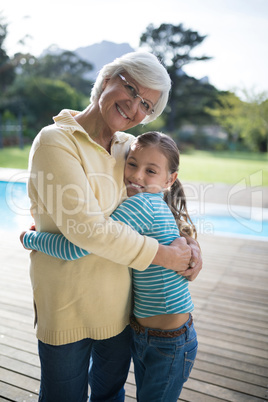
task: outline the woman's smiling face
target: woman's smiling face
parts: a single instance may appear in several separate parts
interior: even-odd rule
[[[132,196],[138,193],[144,192],[153,193],[157,193],[163,191],[173,184],[177,176],[177,173],[170,174],[168,167],[168,161],[165,155],[159,151],[158,147],[153,145],[141,148],[138,144],[132,145],[126,161],[124,173],[124,181],[127,188],[127,195]]]
[[[118,76],[117,76],[105,81],[103,87],[103,91],[99,99],[99,105],[102,117],[106,124],[113,133],[117,131],[125,131],[139,124],[146,116],[146,115],[140,106],[141,100],[139,97],[134,98],[130,96],[126,89],[126,83]],[[160,92],[156,90],[148,89],[137,84],[128,74],[124,73],[124,76],[128,82],[132,85],[136,92],[144,99],[150,102],[150,104],[155,105],[160,97]]]

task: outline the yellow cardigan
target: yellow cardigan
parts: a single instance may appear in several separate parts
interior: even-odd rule
[[[64,261],[35,251],[31,253],[30,275],[32,283],[37,326],[37,337],[43,342],[54,345],[59,345],[74,342],[84,338],[103,339],[114,336],[121,332],[129,322],[131,303],[131,267],[142,271],[151,263],[158,249],[158,242],[154,239],[140,235],[122,223],[113,221],[109,216],[126,195],[123,179],[123,172],[126,153],[133,139],[131,135],[119,132],[114,135],[110,154],[90,138],[85,131],[76,121],[73,116],[79,112],[64,110],[54,120],[54,124],[42,129],[33,142],[29,163],[30,176],[28,184],[28,192],[31,203],[31,212],[36,224],[36,230],[57,233],[61,233],[72,242],[93,253],[75,261]]]

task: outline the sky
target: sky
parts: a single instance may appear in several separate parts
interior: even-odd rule
[[[139,46],[139,38],[151,22],[156,28],[163,23],[170,23],[174,25],[183,24],[184,28],[197,31],[201,35],[207,35],[206,39],[195,50],[193,54],[199,56],[204,55],[212,57],[210,61],[193,63],[184,68],[186,73],[197,78],[208,77],[210,83],[220,90],[230,90],[238,93],[244,90],[248,92],[257,94],[268,91],[268,0],[108,0],[77,0],[73,1],[59,0],[47,0],[43,2],[36,0],[8,0],[0,5],[0,13],[8,24],[8,35],[4,46],[10,57],[17,51],[32,53],[37,56],[41,54],[43,50],[54,44],[66,50],[73,50],[106,40],[118,43],[128,43],[136,50]],[[18,43],[24,37],[24,46]]]

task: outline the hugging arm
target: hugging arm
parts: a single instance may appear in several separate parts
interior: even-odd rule
[[[27,188],[35,203],[36,209],[51,211],[49,218],[53,224],[51,232],[59,230],[69,241],[88,251],[117,263],[140,270],[144,270],[152,263],[177,271],[185,271],[188,267],[191,254],[191,250],[184,239],[179,238],[169,246],[161,245],[154,238],[143,236],[128,227],[128,223],[116,222],[112,218],[105,219],[88,178],[85,174],[74,145],[64,146],[65,138],[59,137],[60,144],[53,144],[57,136],[52,135],[51,143],[36,147],[32,153],[31,166],[31,178]],[[87,234],[81,233],[77,230],[68,230],[68,222],[71,218],[77,225],[81,223],[90,229],[90,238]],[[40,224],[41,216],[33,214],[34,219],[37,223],[37,228],[45,229]],[[58,207],[57,191],[58,187],[60,191],[62,207]],[[41,186],[38,180],[40,171],[45,182]],[[52,187],[57,190],[52,192],[53,199],[47,192]],[[102,230],[101,234],[93,228],[101,226]],[[95,180],[96,174],[90,176],[90,180]],[[125,250],[119,254],[118,250]],[[90,204],[90,213],[87,211]],[[51,227],[46,226],[46,231]],[[60,159],[61,163],[57,164]],[[56,170],[52,169],[57,166]]]
[[[54,234],[46,232],[26,231],[22,239],[25,248],[42,252],[53,257],[69,261],[72,261],[87,255],[91,253],[75,245],[68,240],[61,234]]]
[[[64,236],[47,233],[41,233],[28,231],[23,238],[23,243],[26,249],[27,248],[38,250],[55,257],[67,260],[74,260],[90,253],[76,246],[66,239]],[[131,228],[141,233],[153,223],[154,216],[150,208],[150,203],[145,200],[140,201],[134,198],[129,198],[117,208],[111,216],[112,220],[117,220],[125,223],[131,226]],[[178,254],[180,259],[184,258],[187,267],[189,265],[190,255],[190,249],[183,238],[178,238],[169,246],[165,246],[160,244],[159,249],[158,257],[156,256],[152,263],[158,265],[166,266],[168,268],[173,263],[174,255]]]
[[[48,255],[68,261],[72,261],[90,254],[89,252],[75,245],[65,238],[63,235],[44,232],[38,232],[30,230],[31,231],[24,232],[21,237],[21,241],[26,249],[34,250],[43,252]],[[185,276],[190,280],[194,280],[199,273],[202,267],[202,260],[199,247],[193,243],[191,250],[194,250],[193,257],[195,254],[196,258],[191,261],[195,263],[194,267],[189,268],[184,271],[178,271],[181,275]],[[180,253],[180,258],[182,258],[182,253],[184,253],[184,258],[189,261],[188,250],[185,239],[179,238],[172,242],[173,246],[167,246],[173,248],[173,253],[176,252]],[[153,264],[165,266],[164,264],[160,264],[161,260],[161,256],[153,260]],[[165,259],[165,264],[167,264],[167,254],[165,251],[162,258]],[[166,251],[170,250],[165,246],[163,246]],[[161,247],[160,252],[161,254]]]
[[[42,252],[48,255],[67,261],[72,261],[90,254],[90,252],[75,245],[61,234],[54,234],[46,232],[39,232],[30,230],[23,233],[21,239],[25,248]],[[143,229],[144,223],[142,219],[134,213],[130,211],[131,205],[130,207],[131,201],[127,200],[128,207],[127,205],[126,209],[122,203],[111,216],[113,220],[122,222],[130,226],[139,233],[143,234]],[[153,219],[149,213],[144,211],[143,218],[146,214],[146,219],[147,225],[152,223],[152,219]]]
[[[50,144],[37,143],[31,154],[30,163],[31,173],[28,185],[28,191],[32,204],[31,209],[38,231],[47,232],[61,232],[68,240],[81,248],[119,264],[141,270],[145,269],[151,262],[158,250],[158,243],[155,239],[141,235],[124,224],[105,217],[98,199],[95,195],[96,190],[103,182],[111,187],[112,191],[117,191],[112,180],[104,182],[103,175],[98,173],[86,174],[75,146],[69,137],[49,134],[50,138],[45,140]],[[119,194],[115,193],[113,200],[116,200]],[[79,230],[81,225],[87,230]],[[124,250],[120,254],[117,250]],[[108,207],[103,205],[104,209]]]

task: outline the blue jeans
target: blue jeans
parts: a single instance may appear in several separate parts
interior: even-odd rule
[[[195,360],[198,345],[196,333],[193,322],[189,328],[190,319],[189,320],[182,326],[171,331],[163,331],[169,332],[177,331],[186,326],[186,332],[176,337],[169,338],[152,336],[148,335],[148,331],[152,328],[145,328],[145,333],[139,335],[132,329],[133,336],[132,353],[137,390],[137,402],[177,402],[183,386],[189,376]]]
[[[90,401],[112,401],[123,402],[125,394],[124,385],[128,374],[131,356],[130,352],[131,334],[130,328],[128,325],[123,332],[116,336],[105,340],[95,340],[88,338],[74,343],[58,346],[54,346],[38,342],[41,367],[41,380],[39,398],[39,402],[86,402],[88,399],[88,383],[91,389]]]

